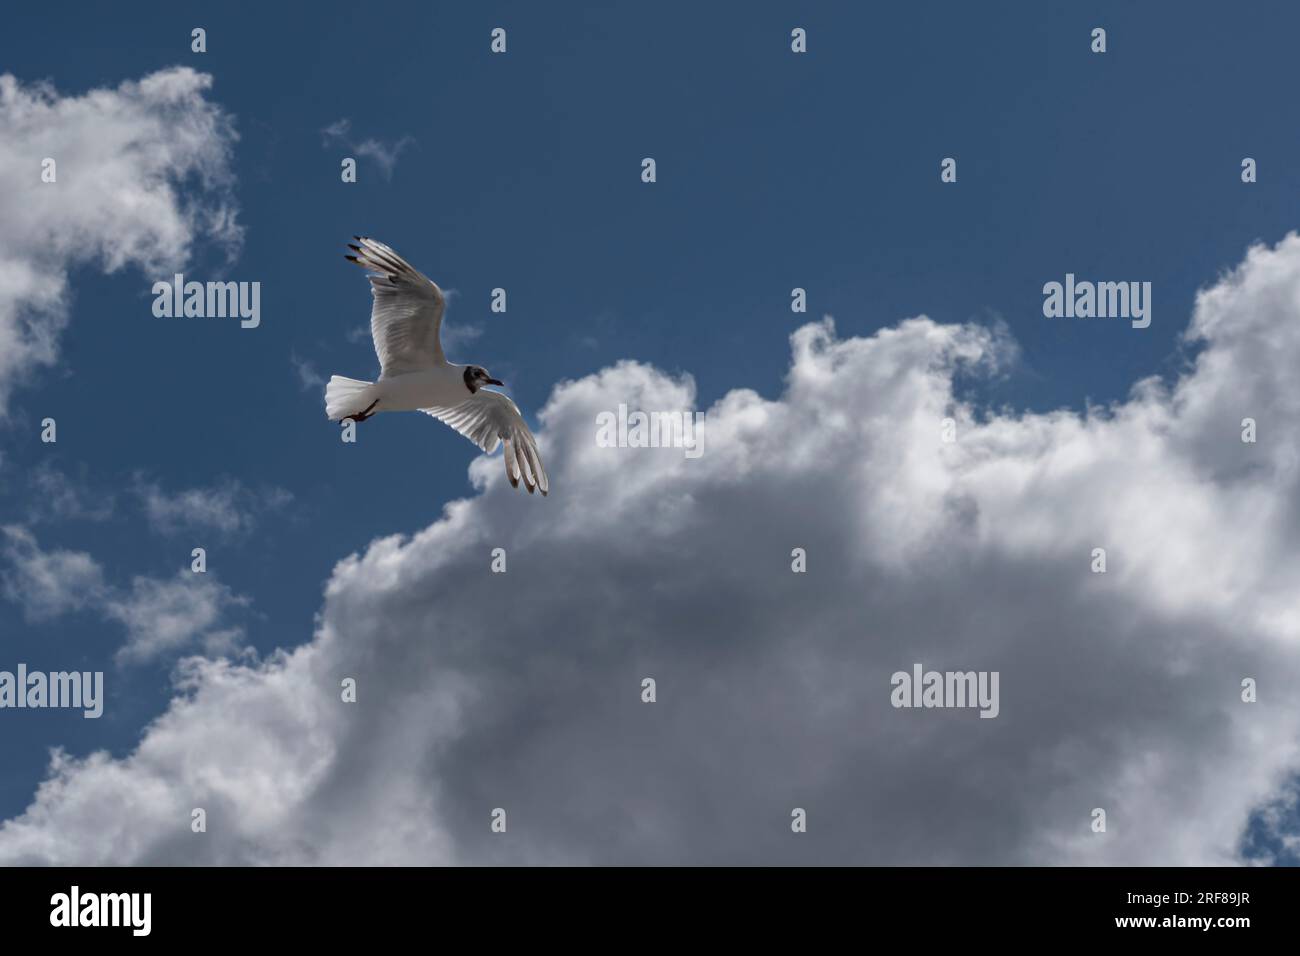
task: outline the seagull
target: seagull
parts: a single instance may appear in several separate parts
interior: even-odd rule
[[[503,442],[507,478],[516,489],[522,479],[529,494],[538,489],[547,496],[549,487],[535,440],[516,405],[502,393],[485,389],[485,385],[504,386],[479,365],[455,365],[446,360],[440,340],[440,328],[446,301],[438,286],[411,266],[389,246],[367,237],[353,236],[361,245],[348,244],[355,254],[344,258],[368,270],[373,296],[371,330],[381,372],[375,383],[333,375],[325,388],[326,413],[331,421],[351,420],[359,424],[381,411],[422,411],[442,421],[490,455]]]

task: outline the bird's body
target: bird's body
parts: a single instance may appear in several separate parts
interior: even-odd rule
[[[350,405],[360,405],[352,411],[362,411],[373,401],[378,401],[375,412],[416,411],[428,408],[458,404],[470,397],[464,379],[464,366],[448,364],[439,367],[391,376],[381,375],[378,381],[361,383],[367,387],[355,393],[355,401],[350,401]],[[331,414],[331,418],[347,417],[346,412],[338,416]],[[340,379],[349,382],[357,380]]]
[[[356,237],[362,246],[350,246],[358,254],[346,257],[369,270],[374,298],[370,326],[381,368],[380,376],[375,382],[332,376],[325,390],[326,409],[329,419],[361,422],[382,411],[423,411],[446,423],[490,454],[502,442],[507,476],[515,487],[522,478],[529,493],[539,487],[545,496],[550,488],[535,441],[517,407],[504,395],[481,386],[503,384],[477,365],[458,365],[447,362],[440,343],[440,326],[446,302],[440,289],[387,246],[369,238]]]

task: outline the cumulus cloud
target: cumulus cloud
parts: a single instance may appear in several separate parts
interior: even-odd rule
[[[109,273],[135,264],[152,276],[184,263],[197,236],[210,236],[233,252],[241,237],[230,189],[229,154],[236,135],[228,115],[205,98],[213,78],[188,68],[171,68],[110,88],[96,89],[82,95],[62,95],[46,83],[24,84],[10,74],[0,75],[0,219],[6,226],[0,233],[0,414],[4,413],[11,390],[36,367],[56,360],[60,335],[68,320],[68,272],[75,265],[91,263]],[[55,182],[42,181],[44,160],[54,160]],[[180,193],[181,182],[194,186]]]
[[[1271,248],[1253,248],[1239,269],[1199,295],[1188,334],[1201,351],[1177,381],[1146,380],[1114,407],[1033,415],[978,410],[954,393],[954,376],[995,369],[1009,351],[989,330],[912,318],[867,338],[838,339],[829,320],[797,330],[786,390],[774,400],[736,389],[707,410],[705,452],[597,447],[595,417],[622,404],[650,411],[694,408],[694,382],[630,361],[557,387],[539,417],[553,493],[545,502],[512,492],[487,458],[470,465],[476,496],[449,504],[440,520],[414,535],[381,538],[335,567],[311,641],[259,664],[191,660],[173,704],[128,757],[57,755],[29,810],[0,827],[0,863],[1215,863],[1239,861],[1251,812],[1284,804],[1297,763],[1300,569],[1300,434],[1293,426],[1300,397],[1300,237]],[[998,670],[1001,713],[989,721],[968,710],[899,710],[890,706],[891,674],[918,662],[937,670]],[[191,839],[189,807],[209,808],[206,838]],[[791,808],[807,809],[808,833],[790,833]],[[1241,701],[1242,678],[1259,680],[1259,703]],[[494,807],[507,809],[508,833],[489,832]],[[794,547],[807,549],[807,573],[790,572]],[[642,678],[656,678],[657,702],[641,703]],[[1108,573],[1092,574],[1092,550],[1107,550]],[[1245,417],[1258,422],[1258,443],[1239,440]],[[1090,832],[1094,807],[1107,810],[1107,833]],[[507,573],[489,571],[496,547],[507,549]],[[344,679],[356,679],[357,702],[340,700]],[[941,441],[943,418],[956,420],[956,442]]]
[[[235,537],[248,534],[256,527],[261,516],[288,506],[293,494],[281,488],[267,486],[254,491],[233,478],[222,479],[211,485],[168,492],[158,483],[137,476],[135,490],[152,528],[159,533],[174,534],[185,531],[212,531],[224,537]]]
[[[341,143],[356,156],[364,157],[373,160],[385,180],[390,180],[401,152],[415,141],[408,134],[395,141],[385,141],[370,137],[359,139],[353,134],[351,120],[344,117],[321,130],[323,145],[327,146],[337,143]]]

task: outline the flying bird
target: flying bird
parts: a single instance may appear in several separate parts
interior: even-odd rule
[[[412,267],[391,248],[373,239],[355,236],[360,245],[348,244],[355,254],[344,257],[369,271],[372,293],[371,332],[380,364],[380,378],[373,382],[332,375],[325,389],[326,410],[329,420],[363,422],[378,412],[422,410],[450,426],[490,455],[503,442],[505,468],[510,483],[517,488],[521,479],[530,494],[539,488],[545,497],[550,489],[535,440],[516,405],[503,394],[483,387],[504,385],[479,365],[455,365],[446,361],[439,335],[446,299],[437,285]]]

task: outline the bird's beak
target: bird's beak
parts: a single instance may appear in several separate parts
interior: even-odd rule
[[[490,384],[498,386],[504,387],[504,383],[496,379],[490,378],[486,380],[486,384]]]

